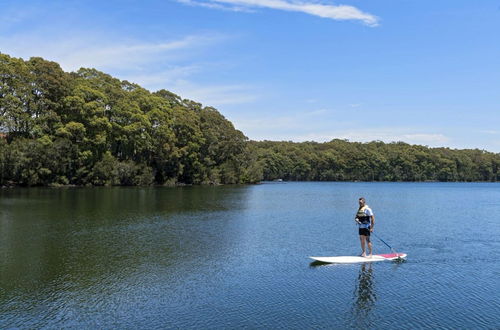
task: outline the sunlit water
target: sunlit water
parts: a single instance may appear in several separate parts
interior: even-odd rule
[[[500,184],[484,183],[269,183],[252,186],[153,188],[6,189],[0,190],[0,328],[281,328],[292,329],[319,328],[500,329]],[[359,196],[364,196],[376,215],[376,233],[398,251],[409,253],[404,263],[382,262],[372,264],[314,265],[307,256],[357,255],[361,252],[353,219]],[[373,239],[376,254],[391,251],[381,242]]]

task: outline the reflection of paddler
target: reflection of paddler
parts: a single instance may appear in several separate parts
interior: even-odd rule
[[[355,294],[356,296],[355,307],[358,312],[365,311],[363,312],[368,312],[376,301],[376,297],[373,286],[373,280],[372,278],[373,272],[371,263],[364,263],[361,265],[361,269],[358,276],[358,280]]]
[[[372,244],[370,238],[370,234],[373,230],[375,222],[374,214],[370,207],[367,205],[364,197],[359,197],[359,208],[356,214],[355,219],[359,226],[359,234],[362,252],[361,256],[366,257],[366,244],[368,247],[369,253],[369,257],[373,256],[372,255]]]

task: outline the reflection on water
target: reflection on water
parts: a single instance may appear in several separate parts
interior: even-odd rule
[[[180,189],[128,188],[88,189],[16,189],[0,191],[0,316],[0,329],[9,326],[44,325],[44,319],[56,320],[48,314],[70,314],[79,309],[79,301],[85,301],[85,307],[91,315],[106,306],[122,306],[116,303],[124,293],[140,297],[153,282],[160,287],[164,281],[173,287],[183,285],[185,276],[184,269],[189,262],[203,265],[210,255],[227,255],[239,241],[240,228],[231,223],[231,215],[245,208],[246,189],[237,187],[221,187],[217,189],[210,187],[188,187]]]
[[[351,308],[349,318],[353,328],[369,328],[373,324],[372,315],[376,310],[377,295],[374,284],[374,276],[373,263],[369,262],[358,265],[346,265],[326,263],[318,261],[314,261],[309,264],[309,268],[327,267],[331,267],[339,271],[346,267],[353,267],[360,266],[359,272],[352,286],[353,288],[353,304]]]
[[[358,276],[355,283],[354,292],[353,317],[357,327],[367,323],[372,310],[374,309],[377,298],[373,282],[373,267],[372,263],[362,263]]]

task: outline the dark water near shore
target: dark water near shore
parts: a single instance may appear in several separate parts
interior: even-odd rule
[[[500,329],[500,183],[270,183],[252,186],[157,188],[0,189],[0,328],[279,328],[294,329],[317,328]],[[314,266],[308,255],[352,255],[360,253],[357,231],[352,220],[359,196],[365,196],[376,215],[376,233],[399,251],[409,253],[407,262]],[[386,246],[374,239],[376,253],[390,252]]]

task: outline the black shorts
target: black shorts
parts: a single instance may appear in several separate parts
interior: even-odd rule
[[[359,235],[368,236],[370,236],[370,228],[359,228]]]

